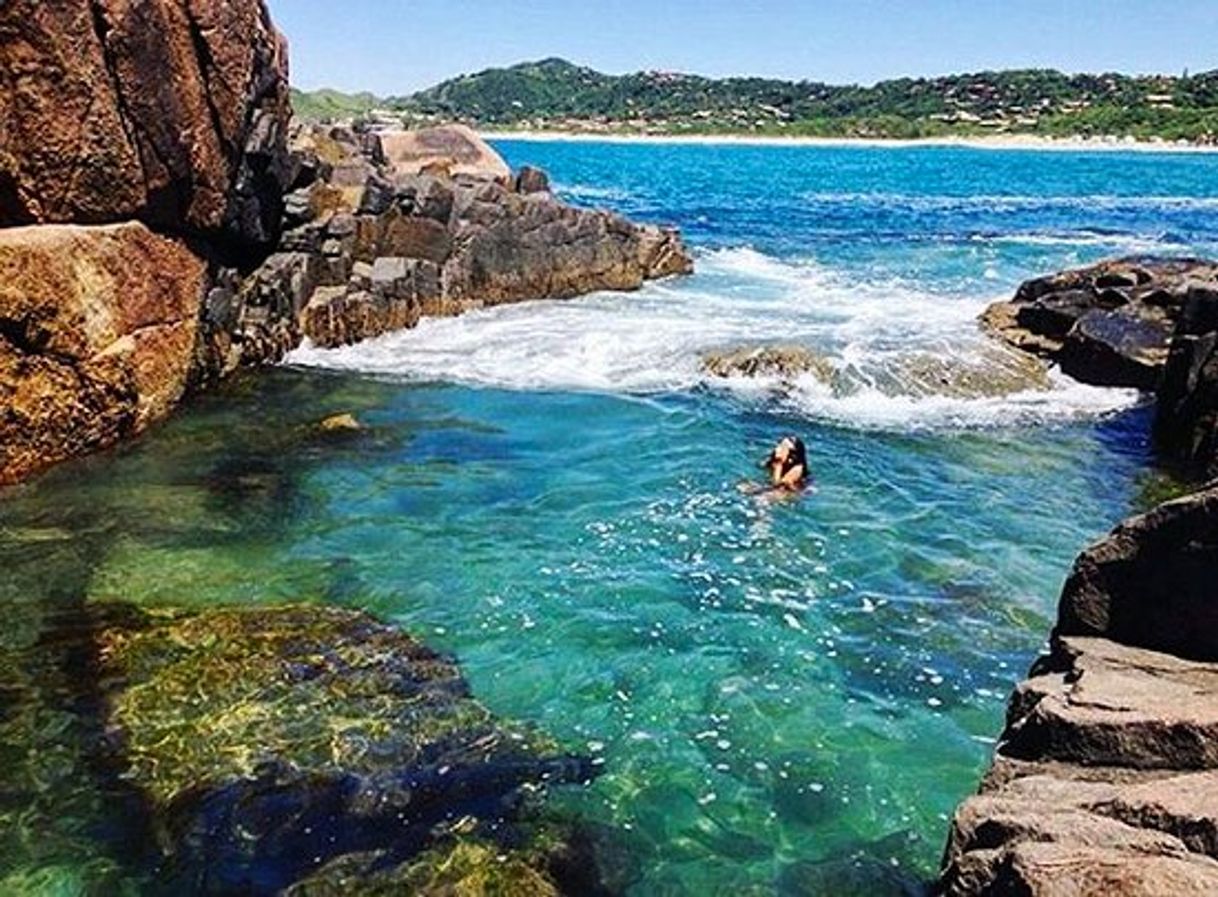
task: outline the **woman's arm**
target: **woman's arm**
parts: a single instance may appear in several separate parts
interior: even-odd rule
[[[779,479],[777,485],[789,489],[794,489],[801,486],[806,477],[806,468],[802,465],[797,465]]]

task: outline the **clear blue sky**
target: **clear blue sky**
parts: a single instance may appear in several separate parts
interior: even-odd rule
[[[269,0],[274,18],[292,42],[293,81],[299,86],[373,91],[382,95],[407,93],[463,72],[557,55],[611,73],[663,68],[711,75],[750,74],[843,83],[868,83],[891,77],[1018,67],[1052,67],[1069,71],[1178,72],[1218,69],[1218,0],[780,0],[619,0],[592,3],[576,0]]]

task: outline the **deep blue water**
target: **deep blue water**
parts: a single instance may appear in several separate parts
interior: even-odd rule
[[[953,806],[975,787],[1001,725],[1006,694],[1044,644],[1062,579],[1077,551],[1131,510],[1151,478],[1145,411],[1134,394],[1084,388],[1054,374],[1050,389],[984,397],[935,394],[909,378],[910,364],[928,356],[984,369],[994,358],[972,321],[987,300],[1009,294],[1021,279],[1119,252],[1218,252],[1218,163],[1213,156],[999,152],[960,149],[772,148],[501,142],[509,161],[546,167],[567,199],[682,227],[697,256],[699,274],[630,294],[514,306],[441,321],[344,351],[297,353],[294,366],[202,400],[135,446],[62,469],[0,503],[0,551],[11,575],[0,588],[13,622],[0,637],[6,658],[30,650],[57,601],[118,598],[151,606],[315,600],[369,608],[457,654],[477,696],[499,714],[537,722],[566,744],[600,758],[604,774],[592,787],[554,794],[554,803],[604,834],[609,872],[631,895],[839,894],[845,867],[878,894],[892,876],[932,875]],[[0,892],[70,893],[106,855],[86,834],[106,815],[67,761],[37,809],[0,807],[14,834],[0,841]],[[840,372],[833,382],[710,384],[698,369],[702,350],[777,339],[814,347]],[[808,440],[816,489],[798,502],[765,503],[736,490],[777,436],[791,430]],[[336,411],[352,411],[371,429],[363,441],[324,447],[291,434]],[[55,716],[6,724],[4,748],[15,757],[55,735]],[[259,488],[230,494],[215,483],[253,470]]]

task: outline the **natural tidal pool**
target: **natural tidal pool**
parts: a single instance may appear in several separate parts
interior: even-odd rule
[[[972,320],[985,301],[1010,293],[1022,278],[1123,251],[1214,252],[1218,187],[1209,157],[1008,153],[955,150],[797,149],[501,143],[509,160],[546,166],[567,198],[683,226],[698,255],[699,274],[637,293],[483,311],[336,352],[299,351],[286,368],[240,378],[201,398],[136,444],[64,467],[0,497],[0,894],[155,893],[143,869],[148,835],[88,750],[98,735],[86,688],[90,670],[55,634],[86,603],[121,601],[149,608],[271,605],[301,601],[370,610],[457,657],[477,696],[498,716],[537,724],[569,749],[595,757],[603,774],[589,786],[554,789],[550,803],[593,832],[607,884],[631,895],[895,893],[934,874],[952,809],[977,783],[1001,726],[1006,696],[1044,642],[1065,572],[1080,549],[1137,506],[1154,478],[1146,437],[1148,409],[1128,393],[1083,388],[1057,377],[1048,391],[973,398],[904,390],[898,372],[911,353],[969,360],[985,349]],[[777,340],[805,342],[849,374],[843,384],[714,384],[698,371],[703,349]],[[766,504],[736,490],[783,432],[806,439],[816,486],[799,501]],[[315,423],[333,413],[353,413],[365,429],[345,439],[319,438]]]

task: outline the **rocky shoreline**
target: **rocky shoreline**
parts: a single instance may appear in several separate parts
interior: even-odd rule
[[[484,305],[637,288],[646,280],[691,271],[692,261],[675,231],[635,224],[611,213],[568,206],[551,195],[545,173],[529,168],[515,174],[472,130],[454,127],[420,132],[361,132],[293,126],[289,102],[287,46],[260,0],[219,5],[205,0],[156,0],[137,9],[115,0],[76,0],[51,6],[23,0],[0,9],[0,132],[6,135],[0,170],[0,486],[22,481],[64,460],[110,446],[140,433],[187,397],[242,368],[277,362],[305,339],[330,347],[416,324],[422,316],[455,314]]]
[[[1080,555],[1065,585],[1049,649],[1010,698],[1006,728],[978,795],[965,801],[955,814],[936,891],[951,897],[1008,894],[1180,895],[1218,892],[1218,657],[1218,609],[1213,588],[1218,579],[1218,481],[1126,522]],[[1140,387],[1157,393],[1155,438],[1165,458],[1193,477],[1213,476],[1218,467],[1215,449],[1215,341],[1218,337],[1218,266],[1204,261],[1136,258],[1117,260],[1025,283],[1011,303],[996,304],[983,315],[983,325],[1010,344],[1057,362],[1083,382]]]

